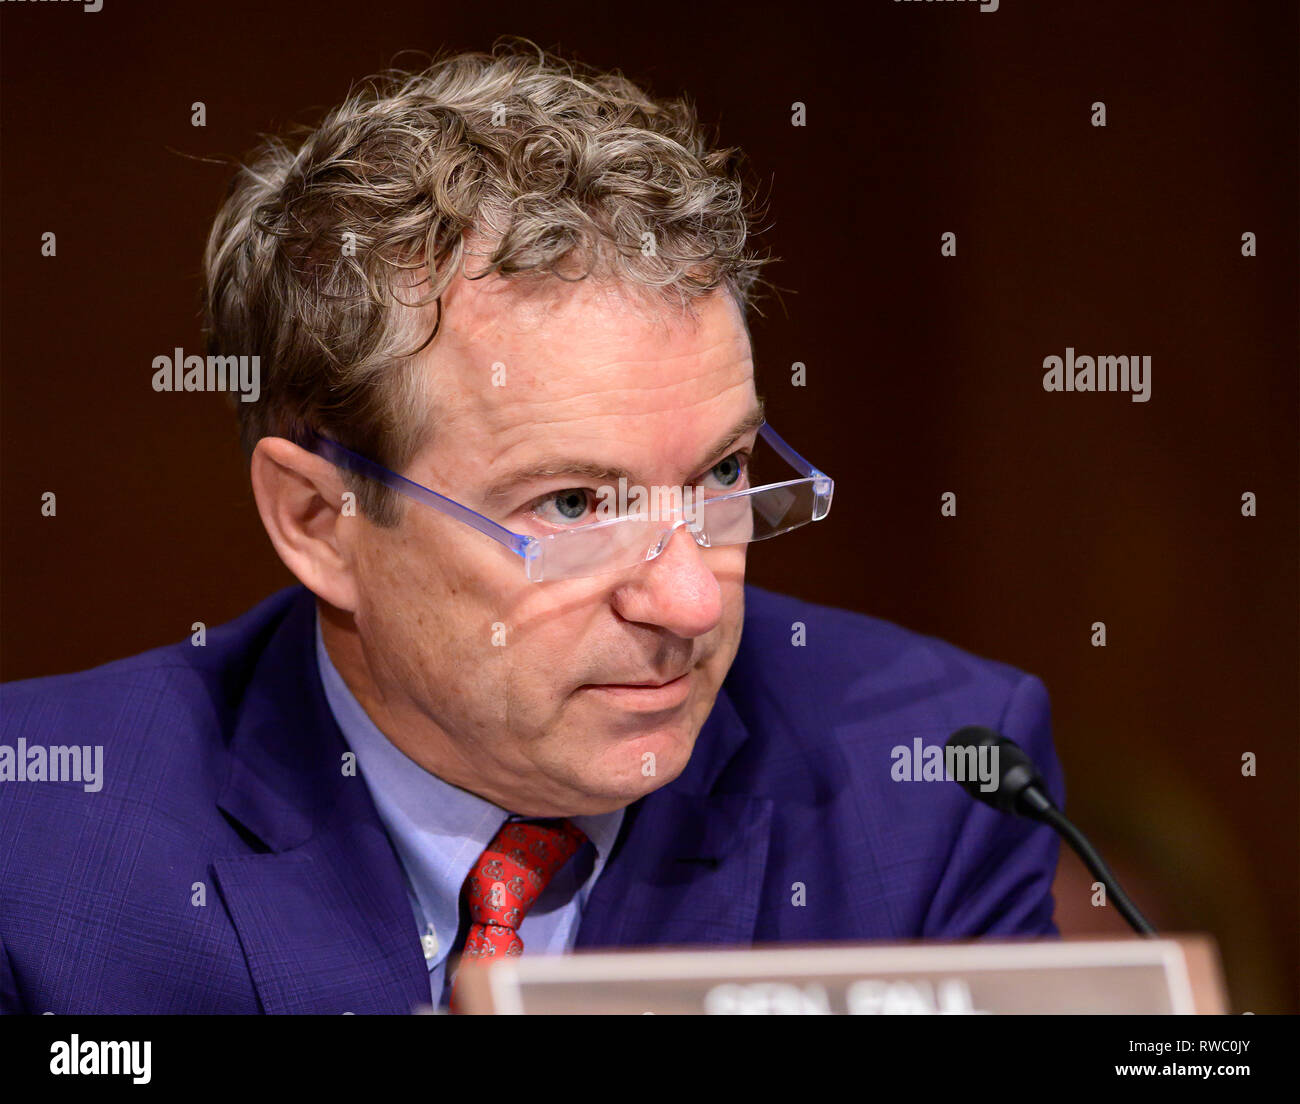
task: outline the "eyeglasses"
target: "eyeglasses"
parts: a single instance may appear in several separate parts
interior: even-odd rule
[[[682,526],[701,548],[741,545],[772,538],[828,516],[834,489],[833,479],[809,464],[765,423],[759,427],[754,449],[745,454],[741,477],[752,484],[755,475],[789,475],[792,468],[798,476],[718,495],[674,493],[670,510],[654,508],[560,529],[539,536],[517,533],[447,497],[363,457],[332,440],[309,431],[303,446],[339,467],[375,481],[476,529],[523,559],[527,579],[536,582],[592,576],[624,569],[656,558],[664,551],[676,530]],[[721,461],[711,471],[743,454],[735,453]],[[620,501],[626,496],[620,479]]]

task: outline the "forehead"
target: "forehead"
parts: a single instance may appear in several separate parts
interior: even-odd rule
[[[433,451],[445,445],[485,466],[513,460],[530,448],[621,446],[631,461],[653,462],[666,454],[698,448],[702,438],[715,437],[756,406],[750,340],[740,308],[725,290],[695,301],[691,315],[655,297],[589,281],[520,284],[498,279],[456,282],[444,298],[443,328],[427,353],[434,407]]]

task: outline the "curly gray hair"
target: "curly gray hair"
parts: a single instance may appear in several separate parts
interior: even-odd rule
[[[247,453],[265,435],[301,440],[307,427],[400,470],[423,443],[428,420],[423,381],[413,358],[435,338],[442,315],[441,295],[457,276],[593,278],[642,287],[677,301],[686,311],[697,297],[725,288],[747,310],[764,263],[747,245],[755,215],[753,198],[742,180],[740,151],[709,147],[688,100],[654,100],[617,71],[605,73],[559,59],[524,40],[508,40],[485,52],[443,57],[418,74],[392,69],[362,83],[315,128],[299,128],[291,142],[269,137],[237,174],[212,227],[204,257],[205,332],[209,355],[259,355],[265,368],[261,402],[239,405],[241,440]],[[386,487],[351,479],[364,513],[378,524],[393,525],[400,515]],[[420,344],[429,304],[436,304],[436,322]]]

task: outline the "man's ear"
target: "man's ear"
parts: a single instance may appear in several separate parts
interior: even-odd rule
[[[354,613],[358,605],[352,536],[364,521],[361,517],[344,516],[341,507],[345,487],[340,473],[330,462],[281,437],[263,437],[256,445],[251,460],[251,482],[260,517],[278,555],[291,572],[310,590],[336,608]]]

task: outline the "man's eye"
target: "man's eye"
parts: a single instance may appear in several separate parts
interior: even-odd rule
[[[587,515],[591,507],[591,492],[585,489],[571,488],[550,493],[537,500],[532,507],[533,512],[543,521],[555,525],[571,525],[591,520]]]
[[[749,457],[747,453],[737,452],[725,458],[713,467],[705,478],[713,479],[723,490],[734,490],[740,487],[747,471]]]

